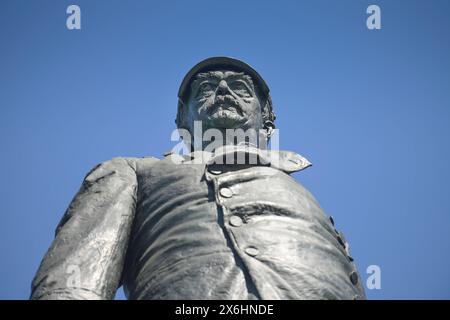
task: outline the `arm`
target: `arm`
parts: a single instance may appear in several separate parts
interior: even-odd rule
[[[57,228],[55,239],[46,254],[32,283],[31,299],[113,299],[116,291],[119,286],[135,209],[137,185],[136,173],[132,161],[121,158],[115,158],[97,166],[86,176],[80,189],[72,201]]]

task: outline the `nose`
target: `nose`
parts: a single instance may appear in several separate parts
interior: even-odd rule
[[[221,80],[219,83],[217,90],[217,95],[223,95],[227,94],[229,89],[226,81],[225,80]]]

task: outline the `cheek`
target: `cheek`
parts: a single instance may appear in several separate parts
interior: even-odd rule
[[[193,100],[195,101],[190,101],[188,111],[189,117],[193,120],[200,120],[205,117],[206,111],[210,105],[214,103],[214,99],[211,97],[207,97],[205,101],[201,101]]]
[[[203,101],[196,104],[196,108],[194,110],[197,114],[201,114],[205,113],[207,108],[211,106],[214,102],[214,97],[212,96],[208,97]]]
[[[185,115],[187,122],[189,123],[198,119],[197,106],[196,102],[190,101],[187,107],[187,109]]]
[[[254,118],[261,118],[261,108],[258,100],[254,99],[248,103],[245,103],[245,109],[248,114]]]

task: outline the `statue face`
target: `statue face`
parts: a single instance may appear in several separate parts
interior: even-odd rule
[[[262,126],[261,101],[257,94],[254,86],[251,77],[243,73],[224,70],[219,71],[212,71],[198,74],[192,83],[189,98],[185,105],[184,122],[190,132],[192,132],[194,121],[202,121],[202,125],[204,130],[211,128],[222,129],[235,129],[240,128],[245,130],[250,129],[259,130]]]

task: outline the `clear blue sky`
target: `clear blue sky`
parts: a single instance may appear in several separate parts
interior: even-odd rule
[[[334,217],[338,228],[346,235],[363,279],[368,265],[377,264],[382,270],[382,290],[366,290],[371,299],[450,298],[450,1],[396,1],[364,0],[330,1],[197,1],[108,1],[66,0],[43,1],[2,0],[0,6],[0,184],[0,299],[28,298],[32,278],[53,237],[54,229],[87,172],[97,163],[118,156],[160,156],[173,146],[169,136],[174,128],[178,85],[188,69],[203,58],[216,55],[229,55],[247,61],[263,75],[271,89],[282,148],[298,152],[313,162],[314,167],[295,175],[316,197],[326,212]],[[82,31],[66,30],[66,7],[74,2],[82,9]],[[366,7],[377,3],[382,9],[382,30],[370,31],[366,28]]]

